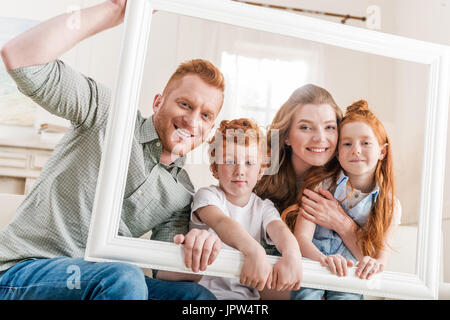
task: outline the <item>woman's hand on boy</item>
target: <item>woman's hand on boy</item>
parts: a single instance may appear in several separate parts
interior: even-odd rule
[[[302,278],[302,262],[300,254],[294,254],[292,255],[288,255],[281,257],[277,263],[273,267],[272,278],[272,282],[270,288],[279,291],[292,290],[296,290],[300,289]]]
[[[261,247],[250,251],[247,253],[243,252],[244,256],[244,263],[241,271],[240,278],[240,283],[244,285],[249,287],[256,288],[260,291],[264,289],[265,285],[272,282],[272,266],[267,260],[266,254],[264,249]]]
[[[345,259],[342,255],[338,254],[332,254],[334,255],[330,255],[322,257],[319,261],[322,266],[327,267],[329,268],[331,273],[336,275],[340,277],[343,276],[347,276],[348,274],[348,267],[353,267],[354,264],[353,261]]]
[[[384,270],[384,263],[380,262],[380,261],[369,256],[364,256],[358,263],[357,268],[355,272],[355,276],[362,278],[360,279],[365,279],[369,280],[374,274],[381,272]]]
[[[205,271],[208,265],[212,264],[218,255],[222,247],[222,243],[219,237],[215,234],[211,233],[206,230],[196,229],[191,229],[186,235],[178,234],[174,236],[173,241],[177,244],[184,244],[185,264],[187,268],[191,268],[193,272]]]

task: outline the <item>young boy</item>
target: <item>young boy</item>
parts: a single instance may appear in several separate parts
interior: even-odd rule
[[[216,233],[224,243],[227,249],[238,249],[244,256],[244,263],[241,271],[240,280],[220,277],[203,276],[199,283],[206,287],[215,294],[218,299],[260,299],[258,290],[263,290],[266,285],[268,289],[284,290],[294,290],[299,289],[302,275],[301,254],[297,241],[280,217],[279,213],[270,200],[263,200],[253,193],[253,189],[259,179],[263,176],[265,165],[260,164],[266,142],[258,126],[249,119],[239,119],[230,121],[222,121],[214,137],[209,141],[211,161],[210,168],[215,178],[219,180],[219,185],[201,188],[195,194],[192,206],[191,224],[195,226],[204,225],[210,228],[210,232]],[[266,253],[260,243],[262,237],[271,244],[275,244],[282,256],[277,264],[272,267],[266,258]]]

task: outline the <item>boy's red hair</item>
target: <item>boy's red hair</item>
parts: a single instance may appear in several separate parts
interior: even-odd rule
[[[217,146],[216,135],[220,134],[222,138],[222,150],[226,150],[226,145],[228,141],[237,144],[243,144],[247,147],[252,141],[252,143],[256,142],[258,146],[258,155],[264,155],[262,151],[266,151],[267,146],[265,134],[261,130],[255,122],[247,118],[239,118],[241,119],[229,120],[225,120],[221,121],[220,125],[215,134],[208,142],[209,146],[210,168],[213,173],[216,168],[216,149],[220,146]],[[267,150],[266,155],[270,156],[270,150]],[[265,168],[269,164],[264,164],[260,166]]]

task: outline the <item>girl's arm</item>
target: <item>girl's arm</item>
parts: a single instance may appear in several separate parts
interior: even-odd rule
[[[224,243],[240,251],[245,256],[244,263],[242,268],[240,281],[244,285],[262,290],[267,282],[271,279],[272,266],[267,262],[266,255],[264,248],[248,233],[246,229],[233,219],[227,216],[217,207],[213,205],[209,205],[196,210],[197,215],[201,221],[213,229]]]
[[[391,224],[391,225],[387,232],[384,243],[384,248],[379,253],[376,257],[376,259],[380,261],[384,266],[386,266],[388,261],[388,258],[391,252],[391,247],[392,241],[398,227],[398,224]]]
[[[357,243],[356,234],[359,227],[343,210],[338,202],[329,191],[321,188],[319,188],[319,193],[306,189],[304,191],[303,204],[300,210],[300,212],[305,219],[313,223],[334,231],[338,233],[346,246],[351,252],[357,260],[363,259],[363,255]]]
[[[391,251],[389,246],[397,228],[397,225],[391,225],[386,235],[384,243],[384,249],[380,250],[380,251],[376,257],[365,256],[358,260],[358,264],[354,274],[362,279],[370,279],[374,274],[379,273],[383,271],[387,264],[389,255]]]
[[[352,267],[354,263],[350,260],[347,260],[339,254],[330,255],[326,256],[314,245],[312,241],[316,226],[314,223],[304,218],[303,216],[299,215],[297,219],[294,231],[294,234],[299,244],[302,253],[304,257],[320,262],[322,266],[329,268],[331,273],[336,274],[339,276],[347,276],[347,267]]]
[[[315,261],[319,261],[326,256],[314,245],[312,241],[316,226],[316,224],[306,219],[299,215],[298,215],[295,226],[294,231],[294,235],[298,243],[303,256]]]
[[[357,276],[363,279],[370,279],[372,275],[383,271],[386,266],[388,262],[388,258],[391,252],[391,247],[392,241],[398,227],[400,219],[401,213],[401,208],[400,204],[397,199],[396,204],[394,211],[394,216],[390,226],[386,233],[383,243],[385,247],[378,253],[376,257],[372,258],[368,256],[363,257],[358,263],[358,267],[355,272]]]
[[[302,258],[300,249],[296,239],[282,220],[274,220],[267,225],[267,233],[276,246],[278,250],[282,255],[282,258],[275,264],[273,274],[271,287],[279,291],[290,290],[299,290],[302,278],[302,267],[301,258]]]

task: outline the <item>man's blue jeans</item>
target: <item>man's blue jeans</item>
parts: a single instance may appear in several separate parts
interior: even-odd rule
[[[78,258],[59,257],[51,259],[37,259],[23,261],[4,271],[0,271],[0,300],[27,299],[45,300],[50,299],[73,300],[95,300],[195,300],[215,300],[215,296],[206,288],[194,282],[169,282],[146,277],[140,268],[127,263],[115,262],[91,262]]]

